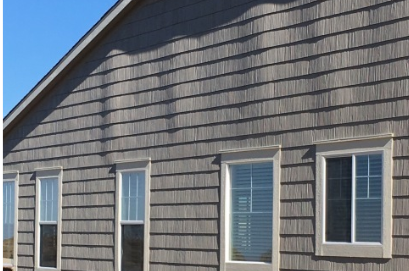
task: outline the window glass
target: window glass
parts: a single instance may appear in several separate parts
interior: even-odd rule
[[[356,185],[355,214],[355,229],[356,231],[355,238],[357,242],[381,242],[382,222],[382,155],[364,155],[356,156]]]
[[[122,259],[121,263],[122,263],[121,271],[143,271],[143,259],[144,237],[144,224],[138,225],[122,225]]]
[[[52,221],[56,222],[58,215],[58,178],[45,178],[40,180],[41,185],[40,200],[40,221]]]
[[[15,181],[8,181],[3,183],[3,258],[12,259],[14,258],[14,236],[15,204]]]
[[[144,232],[145,197],[145,171],[139,172],[125,172],[121,173],[122,186],[121,203],[121,249],[121,271],[142,271],[143,269]]]
[[[352,165],[352,158],[328,158],[326,162],[326,174],[327,172],[326,191],[327,196],[326,199],[326,240],[332,242],[351,242],[351,207],[352,185],[352,177],[351,173]]]
[[[231,179],[231,230],[230,259],[234,261],[242,261],[271,262],[272,246],[272,201],[273,191],[272,187],[273,181],[273,163],[256,163],[252,164],[230,165]]]
[[[122,220],[126,220],[133,221],[137,220],[144,221],[144,202],[145,176],[144,172],[131,172],[129,173],[122,173],[122,210],[121,212]]]
[[[381,242],[382,226],[382,154],[374,155],[353,155],[350,157],[326,158],[326,216],[325,235],[326,241],[333,242]],[[355,182],[355,198],[352,198],[352,194],[353,182]],[[355,227],[353,230],[351,218],[354,212]],[[352,240],[352,231],[354,231],[355,240]],[[353,158],[355,158],[355,170],[353,168]],[[355,172],[355,179],[353,180],[352,170]]]
[[[57,268],[57,225],[40,225],[40,266],[45,267],[52,267]]]
[[[57,233],[58,225],[57,227],[58,213],[58,178],[41,178],[40,181],[40,219],[39,223],[40,233],[40,246],[39,263],[41,267],[46,267],[57,268]]]

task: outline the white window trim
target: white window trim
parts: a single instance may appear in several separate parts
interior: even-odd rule
[[[144,255],[143,264],[143,270],[149,270],[149,241],[150,235],[149,231],[150,227],[150,182],[151,158],[143,158],[141,159],[127,160],[115,161],[116,167],[116,189],[115,204],[116,208],[115,221],[115,271],[121,271],[121,250],[122,246],[121,239],[121,225],[127,224],[126,222],[121,224],[121,173],[126,172],[145,171],[145,221],[130,221],[130,224],[144,224],[144,246],[143,251]]]
[[[279,271],[279,253],[280,209],[280,145],[255,148],[250,148],[227,150],[220,150],[221,158],[221,230],[220,234],[221,242],[220,247],[221,271],[246,271],[250,270],[257,271]],[[229,165],[246,163],[269,162],[273,162],[273,203],[272,210],[273,214],[272,229],[272,263],[229,261],[230,226],[228,215],[230,211],[230,188]]]
[[[3,258],[3,266],[10,266],[17,267],[18,257],[18,210],[19,180],[19,172],[17,171],[4,171],[3,174],[3,182],[10,182],[14,181],[15,185],[14,186],[14,201],[15,206],[14,225],[14,244],[13,259],[9,259]]]
[[[372,258],[391,258],[392,254],[392,165],[393,134],[384,134],[382,135],[353,138],[340,139],[315,142],[316,146],[316,249],[315,254],[318,256],[359,257]],[[358,242],[350,243],[325,242],[325,183],[326,179],[325,168],[325,158],[348,156],[363,154],[376,154],[383,153],[383,168],[382,191],[383,202],[382,215],[382,243]]]
[[[35,258],[34,256],[35,264],[35,270],[40,271],[61,270],[61,246],[62,236],[61,232],[62,226],[62,189],[63,167],[50,167],[48,168],[39,168],[35,169],[36,179],[36,201],[35,224]],[[58,179],[58,207],[57,230],[57,268],[43,267],[40,266],[40,187],[40,179],[47,178],[53,178],[53,177]],[[43,225],[47,223],[42,222]],[[54,222],[51,224],[55,224]]]

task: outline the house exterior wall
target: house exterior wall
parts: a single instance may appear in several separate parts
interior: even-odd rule
[[[150,256],[150,270],[194,271],[217,271],[220,265],[220,150],[281,144],[280,251],[280,270],[407,270],[409,258],[409,1],[371,0],[316,1],[310,0],[285,1],[241,0],[228,1],[208,0],[162,0],[149,3],[129,13],[65,79],[4,138],[4,170],[19,170],[18,249],[18,270],[34,270],[35,168],[63,166],[62,211],[62,270],[114,270],[115,160],[151,157]],[[314,255],[315,141],[373,135],[393,133],[393,255],[391,260],[319,257]]]

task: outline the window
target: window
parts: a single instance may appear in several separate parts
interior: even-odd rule
[[[18,217],[17,219],[18,201],[18,171],[14,172],[4,172],[3,175],[3,260],[4,266],[16,266],[17,254],[17,225]]]
[[[386,135],[375,137],[321,142],[317,142],[317,186],[317,230],[316,239],[317,249],[316,254],[323,256],[366,257],[372,257],[387,258],[391,257],[391,193],[392,181],[391,177],[392,143],[391,135]]]
[[[278,146],[253,149],[245,149],[221,151],[222,159],[222,213],[221,250],[222,270],[239,270],[243,268],[256,270],[278,270],[279,224],[279,173],[280,167],[279,160],[280,150]]]
[[[35,259],[37,269],[47,268],[48,269],[60,269],[61,241],[61,202],[62,180],[62,168],[45,168],[43,169],[36,169],[36,250],[37,254]]]
[[[149,220],[149,177],[150,159],[141,159],[143,160],[116,162],[117,173],[116,184],[117,211],[116,224],[116,259],[117,270],[126,271],[139,271],[148,270],[148,264],[149,260],[148,256],[149,242],[148,244],[149,236],[148,228]]]

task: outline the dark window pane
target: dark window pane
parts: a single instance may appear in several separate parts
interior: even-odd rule
[[[121,271],[143,271],[143,259],[144,237],[144,225],[122,225],[122,250]]]
[[[52,267],[57,268],[57,225],[40,225],[40,267]]]
[[[352,184],[352,157],[344,157],[342,158],[330,158],[326,159],[326,171],[327,175],[326,182],[326,241],[339,242],[351,242],[351,206]]]
[[[368,176],[368,156],[366,155],[362,156],[356,156],[356,176],[359,177],[364,176]]]

